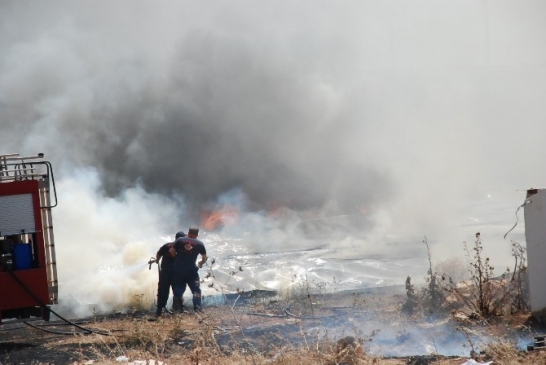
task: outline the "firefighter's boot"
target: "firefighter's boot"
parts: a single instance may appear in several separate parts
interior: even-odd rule
[[[176,312],[183,312],[183,303],[182,298],[178,297],[174,297],[173,300],[173,311]]]
[[[203,312],[201,301],[201,294],[197,293],[195,293],[192,298],[194,309],[197,312]]]

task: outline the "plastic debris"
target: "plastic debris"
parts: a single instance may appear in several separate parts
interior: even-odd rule
[[[121,362],[128,362],[129,360],[129,358],[128,357],[123,355],[124,356],[120,356],[116,358],[116,361]]]

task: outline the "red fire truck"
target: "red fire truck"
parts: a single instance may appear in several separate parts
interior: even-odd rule
[[[53,172],[50,162],[44,160],[44,154],[34,156],[21,156],[17,154],[0,155],[0,325],[4,319],[22,319],[36,317],[49,320],[50,311],[49,306],[58,302],[58,286],[51,209],[57,205],[57,197]]]

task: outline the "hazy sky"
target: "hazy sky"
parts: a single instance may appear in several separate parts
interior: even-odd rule
[[[367,242],[404,235],[442,240],[465,224],[502,221],[499,231],[508,230],[515,220],[513,213],[528,187],[543,187],[546,171],[542,166],[546,107],[546,3],[542,1],[315,1],[283,2],[225,1],[192,2],[188,1],[54,1],[50,2],[4,1],[0,3],[0,131],[3,135],[1,153],[44,154],[56,167],[61,206],[54,214],[61,241],[84,241],[80,234],[101,242],[100,253],[116,254],[126,249],[126,240],[139,237],[145,242],[176,231],[177,225],[195,223],[201,211],[228,202],[250,213],[269,215],[280,210],[305,220],[357,215],[355,232]],[[472,218],[474,202],[495,216]]]

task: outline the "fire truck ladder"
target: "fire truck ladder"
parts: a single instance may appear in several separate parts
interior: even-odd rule
[[[58,304],[58,282],[56,268],[55,246],[54,242],[50,195],[49,188],[49,184],[45,184],[40,190],[40,195],[41,213],[44,230],[44,239],[46,259],[46,266],[50,298],[53,304]]]

